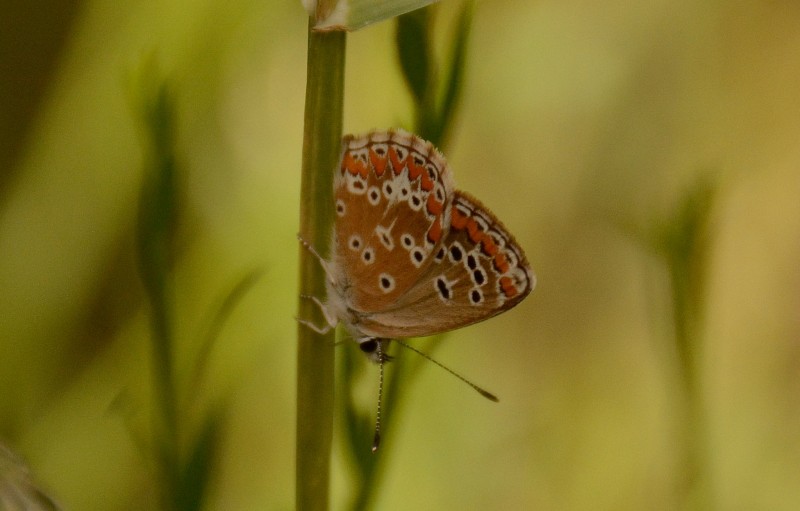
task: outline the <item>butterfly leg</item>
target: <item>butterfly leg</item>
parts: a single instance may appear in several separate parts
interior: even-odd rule
[[[327,324],[321,327],[317,326],[311,321],[298,318],[294,318],[298,321],[297,322],[305,326],[315,332],[321,335],[327,334],[333,327]]]
[[[313,301],[319,308],[326,321],[326,324],[320,327],[313,323],[313,321],[296,318],[297,321],[317,333],[322,335],[327,333],[337,325],[338,319],[332,315],[328,309],[317,297],[308,295],[300,295],[301,298]]]

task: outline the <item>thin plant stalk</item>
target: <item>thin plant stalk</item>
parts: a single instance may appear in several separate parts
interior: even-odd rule
[[[300,235],[322,255],[328,254],[332,224],[333,198],[332,177],[339,156],[342,132],[342,119],[346,34],[342,32],[314,32],[312,18],[309,23],[306,101],[301,184]],[[322,335],[301,324],[298,328],[296,455],[296,510],[328,510],[329,504],[330,457],[332,440],[334,400],[334,330]],[[320,263],[311,252],[300,246],[300,292],[298,317],[323,324],[320,314],[313,302],[302,297],[306,295],[324,298],[326,276]]]
[[[715,509],[709,486],[710,479],[708,463],[707,436],[701,377],[704,312],[706,305],[706,285],[712,230],[711,222],[717,184],[708,177],[702,177],[686,195],[673,215],[657,233],[656,244],[665,259],[670,281],[672,317],[680,383],[680,390],[684,409],[682,431],[683,450],[678,485],[678,492],[684,500],[684,507],[687,511]]]
[[[172,97],[167,86],[160,82],[143,106],[147,133],[149,137],[149,156],[140,196],[138,230],[140,274],[149,298],[153,348],[155,402],[157,406],[154,445],[157,463],[161,472],[162,503],[165,509],[177,509],[181,474],[177,399],[173,361],[174,353],[172,264],[174,256],[172,244],[176,215],[176,166],[174,152],[174,126]]]

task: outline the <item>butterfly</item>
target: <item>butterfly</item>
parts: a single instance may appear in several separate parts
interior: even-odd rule
[[[399,128],[359,136],[347,135],[343,138],[341,155],[334,179],[335,218],[329,259],[322,258],[307,242],[301,240],[319,259],[327,275],[325,303],[311,296],[323,313],[327,324],[320,328],[308,321],[301,322],[324,334],[340,322],[371,360],[382,364],[387,359],[386,349],[390,340],[433,335],[479,322],[513,308],[533,290],[536,281],[522,249],[494,214],[474,197],[455,188],[451,169],[444,157],[431,143]]]

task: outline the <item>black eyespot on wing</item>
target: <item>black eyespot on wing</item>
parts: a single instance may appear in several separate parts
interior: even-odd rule
[[[473,254],[469,254],[467,258],[467,265],[470,270],[475,270],[477,267],[477,260]]]
[[[445,300],[449,300],[451,297],[451,293],[448,287],[446,282],[442,278],[438,278],[436,282],[437,288],[440,294]]]
[[[462,257],[463,257],[463,253],[460,246],[456,245],[452,245],[450,248],[450,255],[453,261],[456,262],[461,261]]]
[[[485,276],[482,270],[478,269],[473,271],[473,276],[474,282],[478,285],[482,285],[486,282]]]
[[[387,274],[381,274],[379,278],[379,282],[382,289],[387,292],[392,290],[394,286],[394,281],[392,277]]]
[[[479,290],[475,289],[473,289],[470,293],[470,297],[471,301],[473,304],[477,304],[481,302],[482,298],[482,296]]]

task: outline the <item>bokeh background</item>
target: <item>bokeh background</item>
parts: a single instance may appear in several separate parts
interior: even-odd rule
[[[672,510],[704,502],[711,508],[730,510],[788,510],[800,507],[800,6],[797,2],[565,1],[482,1],[476,9],[461,105],[447,153],[460,187],[481,197],[516,235],[538,276],[538,288],[520,307],[490,321],[448,335],[435,351],[438,359],[501,396],[500,404],[489,403],[431,364],[404,385],[404,405],[384,439],[388,458],[375,503],[378,509]],[[154,412],[148,307],[137,273],[134,237],[146,146],[136,99],[144,62],[153,62],[174,93],[181,204],[175,279],[178,392],[194,398],[181,415],[188,432],[206,408],[225,402],[227,411],[205,509],[292,509],[294,497],[294,407],[299,189],[307,20],[299,1],[7,1],[0,24],[0,439],[26,461],[38,485],[69,510],[156,509],[154,469],[147,446]],[[391,20],[352,34],[348,39],[345,132],[412,124],[411,101],[398,66]],[[698,370],[689,413],[676,341],[674,270],[657,234],[674,230],[697,196],[706,197],[698,264],[696,321],[689,349]],[[210,354],[202,386],[189,377],[211,314],[238,280],[255,269],[262,275],[231,311]],[[697,432],[702,500],[683,493],[686,414],[702,417]],[[344,508],[353,477],[339,447],[334,451],[332,509]],[[435,16],[442,53],[460,2],[445,3]],[[368,368],[364,408],[374,407],[374,368]]]

